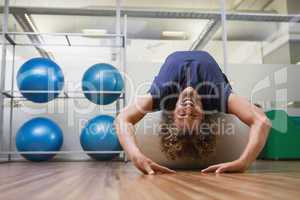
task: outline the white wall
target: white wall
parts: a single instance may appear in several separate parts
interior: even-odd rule
[[[286,110],[291,115],[300,115],[300,109],[292,106],[288,108],[287,103],[300,100],[300,94],[298,89],[299,85],[300,67],[299,65],[269,64],[259,65],[240,64],[236,65],[232,64],[228,66],[228,78],[233,82],[232,86],[235,93],[241,95],[250,100],[254,103],[258,103],[262,105],[266,110],[273,109],[282,109]]]
[[[298,65],[278,65],[242,64],[230,64],[228,68],[228,77],[233,83],[233,88],[236,93],[251,99],[251,93],[253,93],[253,102],[261,103],[266,109],[279,108],[286,109],[283,105],[290,101],[300,100],[300,94],[297,89],[299,81],[297,80],[300,74],[300,69]],[[14,109],[13,136],[24,122],[31,118],[38,116],[46,116],[54,120],[60,125],[64,132],[65,142],[64,140],[63,150],[80,150],[79,137],[81,130],[85,122],[96,115],[105,113],[114,115],[115,104],[101,108],[93,104],[86,100],[77,100],[75,101],[71,100],[55,100],[47,104],[34,104],[29,102],[23,103]],[[128,100],[132,102],[136,95],[145,94],[164,60],[170,53],[176,50],[183,50],[187,48],[186,44],[180,41],[150,41],[146,43],[139,40],[132,40],[128,48],[128,55],[127,72],[131,84],[128,84],[127,91]],[[108,62],[118,65],[110,60],[110,51],[100,50],[95,48],[93,52],[90,48],[90,57],[81,57],[81,53],[84,49],[56,49],[56,61],[63,69],[67,83],[70,84],[71,89],[81,89],[80,83],[81,77],[86,69],[91,65],[97,62]],[[6,137],[5,144],[5,148],[8,148],[9,101],[6,101],[5,121],[6,129],[5,133]],[[300,115],[299,109],[295,108],[287,108],[290,115]],[[26,56],[19,58],[16,62],[17,68],[29,58]],[[66,158],[79,159],[88,159],[83,155],[76,155]],[[8,62],[8,67],[7,76],[10,77],[10,64]],[[7,90],[11,80],[7,77]],[[275,102],[276,98],[280,101],[279,104]],[[282,98],[286,92],[286,98]],[[283,89],[287,89],[285,93]],[[12,141],[14,142],[14,135]]]

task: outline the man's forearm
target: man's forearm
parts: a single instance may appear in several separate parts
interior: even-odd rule
[[[250,127],[249,140],[247,145],[244,151],[240,157],[240,160],[244,162],[248,166],[255,160],[263,148],[266,142],[266,138],[267,139],[270,127],[270,124],[267,119],[266,121],[260,121],[255,123]]]
[[[140,153],[140,151],[136,143],[135,134],[134,136],[135,129],[133,124],[125,121],[126,120],[121,119],[117,119],[116,125],[116,129],[119,140],[122,146],[129,157],[131,160],[132,155],[134,155]]]

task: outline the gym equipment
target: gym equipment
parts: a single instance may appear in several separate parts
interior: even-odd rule
[[[271,110],[266,113],[267,117],[272,121],[272,127],[269,134],[266,144],[259,157],[259,158],[264,159],[278,160],[283,159],[300,159],[300,134],[299,117],[292,117],[287,114],[284,110]]]
[[[35,102],[40,103],[44,103],[52,100],[58,96],[63,87],[64,83],[64,77],[61,69],[55,62],[51,60],[46,58],[39,57],[37,58],[33,58],[24,63],[18,71],[17,76],[17,84],[19,89],[24,97],[29,100]],[[30,91],[35,91],[38,93],[30,93]],[[46,92],[51,90],[52,92]],[[54,93],[53,91],[58,91]]]
[[[142,152],[148,157],[159,164],[174,169],[198,169],[205,168],[210,165],[219,163],[232,161],[236,159],[240,156],[247,144],[248,140],[249,128],[236,117],[234,115],[224,114],[216,114],[212,116],[215,120],[212,126],[217,127],[219,131],[217,132],[215,152],[211,155],[204,159],[200,157],[196,159],[195,158],[183,157],[177,158],[173,160],[166,156],[166,154],[162,151],[160,131],[160,126],[162,119],[162,110],[157,112],[149,113],[136,125],[136,138],[137,144]]]
[[[96,117],[87,122],[86,126],[84,128],[81,133],[80,140],[82,148],[87,151],[121,151],[121,147],[117,136],[115,131],[114,122],[114,118],[108,115],[100,115]],[[110,160],[117,156],[118,154],[119,153],[115,153],[111,154],[88,154],[90,157],[96,160]]]
[[[113,66],[109,64],[103,63],[99,63],[91,66],[84,74],[82,80],[82,89],[86,98],[92,102],[96,104],[105,105],[109,104],[113,102],[120,97],[121,93],[86,93],[89,92],[96,92],[115,91],[117,92],[123,90],[124,84],[122,77],[118,70]]]
[[[18,151],[59,151],[62,145],[63,141],[63,136],[62,131],[56,123],[49,119],[41,117],[39,117],[30,120],[21,126],[16,135],[16,146]],[[46,161],[52,159],[56,154],[22,154],[22,156],[28,160],[33,161]]]

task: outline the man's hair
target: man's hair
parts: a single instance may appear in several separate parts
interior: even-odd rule
[[[212,117],[208,115],[204,115],[204,120],[199,127],[195,128],[191,130],[180,130],[175,126],[172,113],[168,113],[162,112],[162,118],[161,123],[159,127],[159,135],[161,138],[161,146],[162,150],[166,155],[170,159],[174,160],[181,157],[188,157],[194,159],[204,158],[208,156],[215,151],[216,141],[216,134],[212,133],[214,132],[208,128],[210,124],[214,122]]]

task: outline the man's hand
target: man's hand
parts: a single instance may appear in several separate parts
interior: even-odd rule
[[[138,155],[132,156],[131,161],[132,159],[133,164],[143,173],[149,175],[157,174],[162,173],[175,173],[175,171],[162,166],[154,162],[150,159],[143,155],[144,154],[139,153]]]
[[[216,173],[233,172],[244,172],[247,168],[248,167],[246,163],[246,162],[239,160],[234,160],[236,161],[229,162],[213,165],[207,168],[202,170],[201,172],[205,173],[212,172]]]
[[[130,159],[133,163],[139,170],[145,174],[168,173],[173,173],[176,172],[165,167],[159,165],[148,158],[141,153],[137,145],[135,140],[135,136],[134,132],[135,132],[134,126],[137,122],[141,120],[147,112],[152,111],[152,105],[153,101],[152,96],[149,94],[143,97],[139,97],[135,103],[128,106],[123,110],[121,112],[118,116],[115,121],[116,125],[116,131],[120,142],[123,148],[126,152]]]

